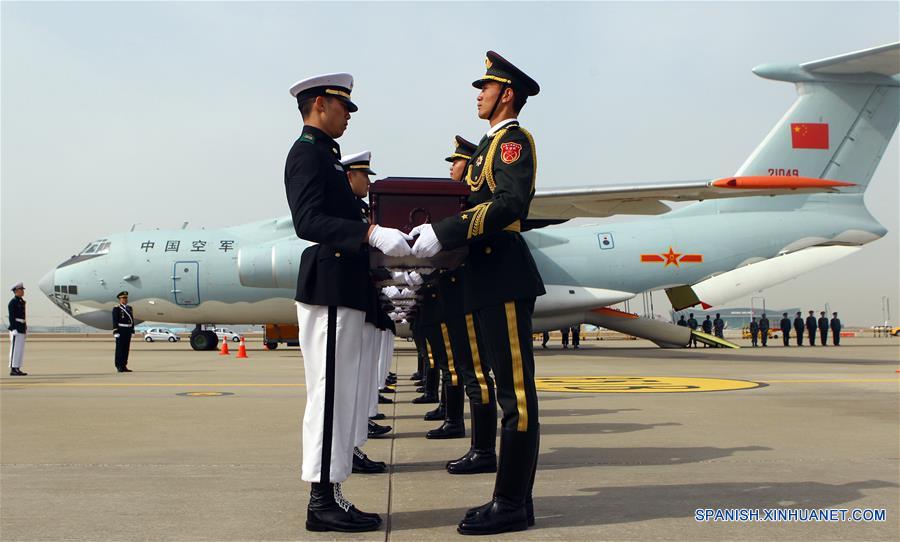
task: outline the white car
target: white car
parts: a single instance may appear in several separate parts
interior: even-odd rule
[[[144,335],[144,340],[147,342],[161,341],[176,342],[180,340],[180,337],[173,332],[166,328],[149,328]]]
[[[240,335],[228,329],[224,328],[216,328],[214,330],[219,340],[229,340],[233,342],[240,342]]]

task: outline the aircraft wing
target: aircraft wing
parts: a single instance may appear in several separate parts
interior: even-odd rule
[[[651,184],[615,185],[592,188],[575,188],[537,191],[530,207],[529,220],[540,219],[565,220],[577,217],[605,217],[622,214],[641,215],[657,215],[665,213],[672,209],[663,201],[697,201],[709,199],[743,197],[789,195],[804,193],[836,192],[839,187],[853,187],[855,183],[803,177],[731,177],[713,180],[685,181]]]

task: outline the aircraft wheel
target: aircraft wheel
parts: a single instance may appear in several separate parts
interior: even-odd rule
[[[275,350],[278,346],[278,342],[276,341],[269,341],[266,343],[266,347],[270,350]]]
[[[191,347],[195,350],[201,351],[202,350],[215,350],[218,344],[218,338],[214,332],[208,331],[200,331],[191,334],[190,341]]]

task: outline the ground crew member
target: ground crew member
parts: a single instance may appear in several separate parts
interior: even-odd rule
[[[529,506],[539,448],[539,430],[537,400],[534,382],[534,364],[532,336],[532,316],[536,297],[546,292],[531,254],[520,233],[522,220],[526,218],[535,191],[536,157],[533,139],[516,118],[527,98],[540,92],[538,84],[523,72],[494,52],[488,51],[485,76],[472,84],[481,91],[477,99],[479,117],[490,122],[491,127],[479,144],[467,168],[466,180],[472,191],[469,201],[470,208],[436,223],[417,226],[412,233],[419,236],[412,252],[419,257],[431,257],[443,248],[451,249],[467,244],[469,248],[465,271],[466,313],[473,313],[474,325],[478,326],[496,380],[498,400],[503,412],[500,455],[493,499],[485,505],[470,510],[458,526],[460,534],[491,534],[526,529],[533,517],[533,505]]]
[[[676,323],[676,325],[683,327],[687,327],[687,321],[685,320],[685,316],[682,314],[679,319]]]
[[[818,325],[817,320],[814,315],[814,311],[810,310],[809,315],[806,319],[806,325],[807,331],[809,338],[809,342],[810,346],[815,346],[815,341],[817,326]]]
[[[572,341],[573,349],[578,349],[580,344],[580,331],[581,325],[579,324],[571,327],[571,331],[572,337]]]
[[[828,333],[829,329],[829,321],[824,310],[820,312],[820,317],[818,320],[818,326],[821,344],[823,346],[827,346]]]
[[[711,334],[713,329],[713,323],[711,319],[710,315],[706,315],[705,319],[702,323],[703,332],[707,334]],[[704,348],[707,348],[709,346],[704,342]]]
[[[288,153],[285,169],[285,189],[297,237],[313,242],[301,255],[296,295],[299,335],[305,370],[307,397],[302,436],[302,480],[312,483],[306,526],[310,531],[368,531],[377,529],[381,522],[380,516],[359,511],[341,493],[341,484],[351,473],[354,443],[357,384],[369,283],[368,244],[391,256],[403,256],[411,253],[407,238],[401,231],[364,223],[360,219],[360,209],[340,161],[340,149],[335,140],[344,133],[352,112],[358,108],[350,99],[353,82],[351,74],[329,74],[301,80],[291,87],[290,94],[296,98],[304,123],[301,134]]]
[[[569,340],[569,328],[563,328],[560,330],[561,336],[561,340],[563,349],[567,349],[568,348]]]
[[[757,348],[757,343],[759,330],[759,326],[757,322],[755,317],[752,317],[749,325],[749,329],[751,336],[752,346]]]
[[[134,325],[133,310],[131,306],[127,304],[129,295],[127,291],[122,291],[117,296],[119,303],[112,311],[112,321],[114,329],[115,346],[115,366],[118,372],[133,372],[127,367],[130,348],[130,344],[134,331]]]
[[[765,313],[763,313],[759,322],[759,329],[761,338],[762,346],[765,347],[767,346],[768,335],[770,326],[770,323]]]
[[[793,322],[795,332],[796,336],[797,346],[803,346],[804,322],[801,312],[798,311]]]
[[[694,332],[698,327],[698,323],[695,318],[693,313],[690,313],[687,323],[689,328]],[[697,345],[697,340],[695,334],[692,333],[690,338],[689,347],[695,348]]]
[[[362,333],[360,364],[358,376],[356,404],[355,439],[352,460],[352,472],[356,473],[371,474],[387,472],[386,463],[372,460],[361,450],[369,438],[376,438],[390,432],[391,426],[382,426],[369,419],[371,405],[375,400],[382,380],[378,377],[378,358],[380,354],[380,332],[383,312],[380,308],[379,292],[370,279],[368,286],[366,313]],[[360,209],[360,221],[368,225],[369,207],[363,199],[368,195],[369,176],[376,173],[370,169],[371,151],[365,151],[342,158],[341,163],[345,170],[350,187]]]
[[[9,324],[8,328],[10,336],[10,357],[9,355],[10,376],[27,376],[27,374],[21,370],[24,358],[26,336],[27,332],[26,313],[26,302],[24,298],[25,287],[21,281],[12,286],[11,290],[14,294],[8,305],[8,312]]]
[[[832,333],[833,341],[833,346],[840,346],[840,338],[842,327],[840,319],[838,317],[838,313],[833,311],[833,316],[830,322],[830,328]]]
[[[715,336],[720,338],[724,338],[724,330],[725,326],[724,322],[719,313],[717,313],[714,322],[713,320],[713,325],[715,332]]]
[[[791,321],[788,317],[788,313],[783,313],[783,317],[780,322],[780,327],[782,334],[783,344],[785,347],[789,346],[790,333],[791,329]]]

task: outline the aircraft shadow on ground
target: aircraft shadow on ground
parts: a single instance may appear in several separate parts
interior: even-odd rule
[[[830,484],[811,481],[793,482],[751,482],[665,485],[645,485],[626,487],[600,487],[578,488],[579,495],[540,496],[540,482],[538,478],[534,500],[536,523],[534,530],[629,523],[668,518],[693,518],[696,509],[715,508],[751,508],[755,509],[790,508],[836,508],[866,496],[864,490],[900,487],[897,483],[881,480],[870,480],[838,484]],[[457,525],[468,507],[397,512],[391,514],[391,531],[399,531]],[[468,502],[467,505],[476,506],[479,502]]]
[[[590,467],[620,467],[676,465],[703,462],[728,457],[737,452],[769,451],[771,448],[760,446],[746,446],[732,448],[698,447],[666,448],[657,447],[611,448],[570,447],[543,449],[538,460],[539,470],[538,475],[546,471]],[[446,461],[436,461],[401,463],[395,463],[391,466],[395,472],[405,473],[444,470]]]
[[[626,408],[628,409],[541,409],[540,414],[541,420],[552,418],[583,417],[588,416],[614,414],[622,412],[639,411],[643,409]],[[397,415],[388,417],[395,420],[410,420],[423,419],[424,414]],[[503,416],[499,412],[497,416]],[[465,418],[469,419],[468,414]]]
[[[666,422],[662,423],[649,424],[631,423],[597,423],[541,424],[541,435],[601,435],[623,433],[628,433],[638,431],[651,429],[664,426],[679,426],[683,424],[672,422]],[[424,437],[424,431],[413,432],[395,433],[395,438],[420,438]]]

